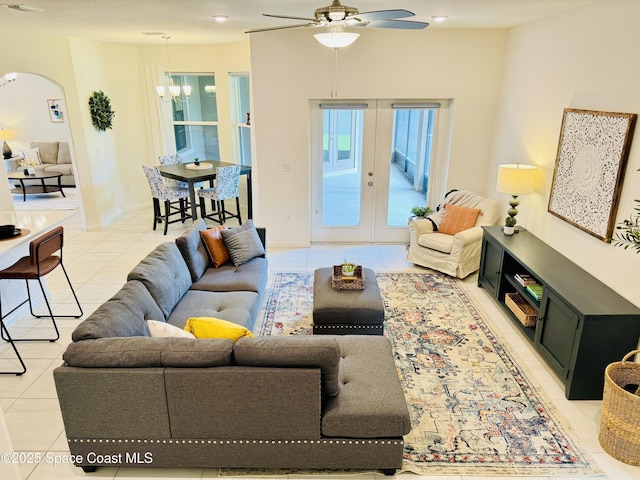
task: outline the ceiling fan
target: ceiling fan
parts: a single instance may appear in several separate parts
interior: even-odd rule
[[[343,28],[348,27],[362,27],[408,29],[423,29],[429,26],[429,23],[414,21],[398,20],[414,16],[412,12],[402,9],[384,10],[365,12],[361,12],[356,8],[342,5],[339,0],[334,0],[330,6],[322,7],[315,10],[314,18],[308,18],[284,15],[262,14],[269,17],[305,21],[306,23],[250,30],[245,33],[252,33],[302,27],[328,27],[328,34],[338,35],[343,34],[349,35]],[[358,34],[350,34],[354,36],[352,42],[357,38]]]

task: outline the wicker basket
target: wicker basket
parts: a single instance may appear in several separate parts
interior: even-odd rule
[[[538,313],[535,308],[528,303],[527,300],[518,293],[506,293],[505,298],[505,303],[518,319],[525,327],[534,327],[538,319]]]
[[[601,421],[599,436],[599,441],[604,451],[613,457],[625,463],[636,466],[640,466],[640,396],[625,390],[626,385],[640,385],[640,364],[626,361],[640,350],[635,350],[625,355],[622,361],[609,364],[605,370],[605,381],[603,395]]]
[[[332,287],[337,290],[363,290],[365,287],[365,280],[362,266],[358,265],[354,271],[354,275],[350,277],[346,277],[342,275],[342,265],[334,265],[332,271]]]

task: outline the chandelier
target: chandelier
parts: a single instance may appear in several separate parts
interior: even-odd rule
[[[163,35],[162,37],[165,41],[167,59],[168,75],[168,88],[169,96],[165,95],[167,89],[164,84],[156,86],[156,90],[158,95],[163,102],[167,103],[172,100],[182,102],[186,102],[191,94],[192,88],[190,85],[184,85],[182,86],[174,84],[169,53],[169,43],[170,35]]]

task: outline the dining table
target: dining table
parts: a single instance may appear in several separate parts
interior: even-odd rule
[[[201,182],[209,181],[209,183],[213,188],[217,168],[235,165],[236,164],[212,160],[201,160],[200,165],[196,166],[194,162],[162,165],[157,167],[162,176],[168,178],[185,182],[188,184],[189,195],[192,219],[194,220],[198,218],[195,184]],[[240,175],[246,177],[247,191],[248,218],[253,219],[252,200],[252,191],[251,166],[241,165]]]

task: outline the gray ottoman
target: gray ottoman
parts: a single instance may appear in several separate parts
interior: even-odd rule
[[[383,335],[384,307],[374,272],[370,269],[364,267],[365,286],[364,290],[337,290],[332,287],[332,268],[321,268],[314,271],[313,302],[313,334],[336,334]]]

